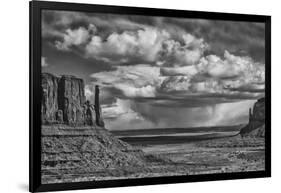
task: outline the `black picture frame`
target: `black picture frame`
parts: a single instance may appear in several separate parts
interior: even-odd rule
[[[192,11],[148,8],[133,7],[113,6],[86,4],[38,1],[29,1],[30,21],[30,108],[30,139],[29,152],[30,156],[29,169],[29,192],[36,192],[85,189],[98,188],[116,187],[146,185],[190,182],[237,179],[271,177],[271,17],[264,15],[251,15],[243,14],[223,13]],[[40,134],[41,120],[40,116],[41,108],[41,92],[40,94],[41,81],[41,11],[46,9],[51,10],[62,10],[88,12],[107,13],[130,14],[152,16],[179,17],[182,18],[202,18],[232,21],[239,21],[260,22],[265,23],[265,78],[266,118],[265,123],[266,127],[265,140],[266,155],[265,164],[265,171],[240,172],[236,173],[206,174],[201,175],[183,176],[160,177],[136,179],[117,180],[113,180],[93,182],[79,182],[51,184],[41,184],[41,141]]]

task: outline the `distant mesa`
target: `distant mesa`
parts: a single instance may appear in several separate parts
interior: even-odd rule
[[[74,76],[68,75],[64,75],[60,77],[57,77],[52,74],[48,73],[42,73],[42,95],[41,114],[42,124],[56,124],[79,125],[95,125],[99,126],[104,127],[104,122],[103,122],[101,109],[99,101],[99,88],[97,85],[95,88],[95,104],[91,104],[90,101],[86,101],[84,87],[84,81],[81,79]]]
[[[265,135],[265,98],[261,98],[260,100],[259,98],[255,104],[254,103],[253,112],[251,108],[249,110],[249,122],[245,127],[240,130],[240,135],[243,137],[249,136],[254,137],[264,137]]]

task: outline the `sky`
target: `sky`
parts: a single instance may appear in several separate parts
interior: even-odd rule
[[[230,125],[242,124],[248,122],[248,112],[256,100],[264,96],[265,78],[265,23],[242,22],[185,18],[161,17],[74,12],[42,10],[42,51],[41,64],[43,72],[49,72],[59,76],[65,74],[74,75],[84,79],[86,98],[94,103],[94,85],[100,85],[101,91],[100,97],[103,116],[107,128],[111,130],[155,128],[190,127]]]

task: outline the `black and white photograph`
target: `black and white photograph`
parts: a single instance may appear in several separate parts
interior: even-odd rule
[[[134,179],[173,176],[184,176],[259,171],[265,171],[265,121],[266,117],[265,108],[265,62],[265,23],[258,22],[138,15],[52,10],[41,11],[41,89],[41,141],[41,184]]]

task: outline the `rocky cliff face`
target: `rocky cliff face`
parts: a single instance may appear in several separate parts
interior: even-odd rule
[[[103,119],[102,120],[101,113],[101,108],[99,104],[100,104],[99,101],[99,88],[97,85],[95,88],[95,103],[94,108],[95,106],[96,119],[96,123],[98,126],[102,126],[103,128],[104,124]]]
[[[54,122],[57,120],[58,104],[58,78],[52,75],[52,74],[51,74],[46,73],[42,74],[42,99],[41,112],[42,122],[44,123],[48,121],[49,122]]]
[[[101,115],[99,100],[95,101],[95,105],[90,104],[90,102],[85,100],[84,85],[83,80],[73,76],[64,75],[61,77],[57,77],[51,74],[47,73],[42,73],[42,104],[41,108],[42,120],[42,124],[52,124],[61,123],[71,125],[92,125],[96,124],[100,126],[104,126]],[[96,90],[96,98],[99,99],[99,89],[97,85]]]
[[[249,112],[249,122],[245,127],[241,129],[240,134],[240,135],[244,137],[244,136],[263,137],[264,137],[265,133],[265,98],[261,98],[254,104],[253,111],[252,111],[250,107]]]
[[[58,99],[59,109],[62,110],[63,116],[63,120],[65,123],[72,124],[83,124],[85,120],[84,117],[84,109],[83,107],[85,103],[84,85],[83,80],[72,76],[67,76],[63,75],[59,80],[59,84]]]

